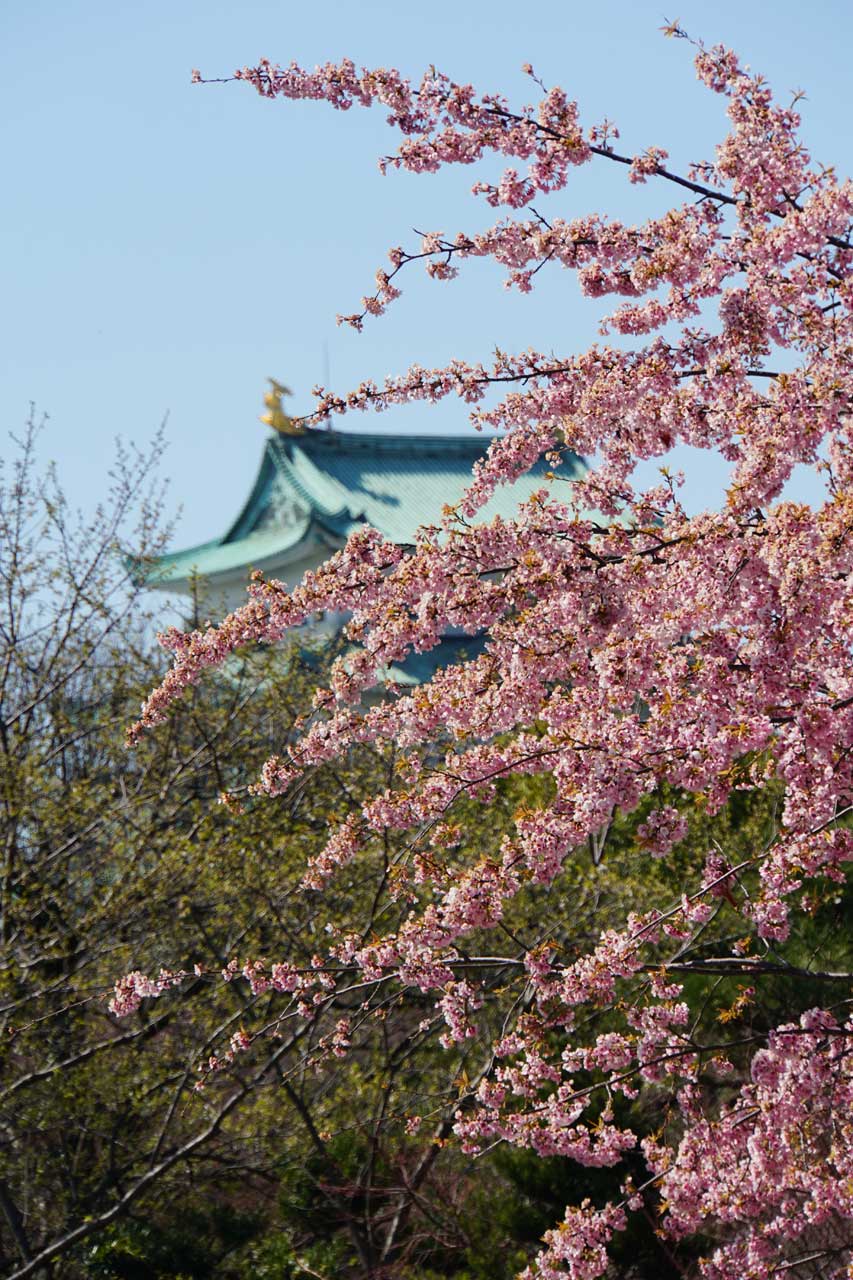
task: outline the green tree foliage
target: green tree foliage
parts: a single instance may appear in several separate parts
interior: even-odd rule
[[[195,1092],[200,1066],[238,1031],[247,1011],[244,988],[219,982],[218,972],[230,959],[285,943],[307,965],[316,946],[315,904],[299,893],[298,875],[305,853],[325,832],[325,812],[378,775],[376,758],[366,755],[283,806],[251,806],[236,815],[216,799],[288,734],[288,721],[307,707],[317,674],[295,649],[234,664],[203,724],[191,707],[139,753],[125,750],[124,728],[162,663],[132,570],[164,546],[153,474],[160,444],[148,456],[118,453],[111,495],[88,522],[70,514],[54,475],[38,471],[32,422],[0,494],[2,565],[0,701],[0,788],[3,847],[0,910],[0,1271],[30,1274],[89,1274],[91,1241],[138,1210],[182,1205],[174,1224],[150,1228],[153,1256],[163,1254],[162,1239],[183,1235],[193,1214],[216,1219],[215,1242],[206,1249],[201,1230],[189,1254],[204,1273],[256,1223],[281,1150],[280,1123],[264,1092],[302,1034],[286,1037],[259,1062],[204,1094]],[[108,1010],[107,996],[118,975],[141,965],[156,972],[165,963],[204,971],[162,1007],[121,1024]]]
[[[774,793],[739,790],[720,814],[706,813],[701,797],[656,796],[629,818],[619,814],[549,887],[531,885],[501,922],[505,962],[490,964],[489,1000],[477,1014],[480,1036],[445,1049],[431,999],[381,983],[354,985],[346,971],[329,975],[328,999],[312,1022],[292,1016],[281,996],[220,978],[229,962],[267,956],[308,968],[327,942],[326,926],[367,939],[403,919],[418,894],[406,870],[416,847],[445,862],[448,876],[488,851],[521,808],[541,804],[551,784],[546,776],[497,780],[488,800],[462,799],[450,830],[427,842],[418,830],[381,839],[322,892],[305,890],[301,874],[334,825],[380,787],[399,787],[396,755],[365,749],[315,773],[284,798],[256,800],[245,784],[310,711],[312,693],[333,653],[286,645],[233,660],[216,684],[183,701],[165,728],[128,753],[124,729],[162,664],[131,567],[163,546],[152,456],[119,455],[111,496],[88,522],[73,519],[53,477],[38,472],[32,426],[0,495],[0,637],[0,789],[3,847],[0,907],[0,1270],[14,1276],[291,1280],[306,1276],[360,1280],[504,1280],[517,1273],[566,1204],[607,1201],[623,1175],[497,1147],[474,1160],[446,1142],[454,1119],[493,1062],[485,1048],[526,1001],[515,958],[545,942],[571,958],[627,909],[676,900],[713,846],[735,863],[775,830]],[[709,980],[701,969],[702,937],[690,939],[691,998],[704,1027],[749,1035],[812,1003],[823,979],[803,977],[802,969],[850,968],[846,898],[823,894],[786,949],[758,1007],[736,965]],[[186,980],[124,1021],[109,1012],[108,994],[120,974],[186,969]],[[663,802],[690,809],[690,836],[666,862],[650,862],[637,832],[648,807]],[[624,1276],[662,1280],[677,1274],[649,1216],[622,1243]],[[670,1100],[663,1085],[627,1104],[634,1129],[651,1133],[669,1122]],[[723,900],[702,934],[710,945],[744,923]],[[349,1052],[337,1059],[325,1041],[342,1016],[349,1020]],[[460,956],[460,969],[480,963],[476,935]],[[249,1046],[229,1058],[234,1034]]]

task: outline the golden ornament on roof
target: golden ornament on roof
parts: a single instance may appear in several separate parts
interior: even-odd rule
[[[291,390],[273,378],[267,378],[271,388],[263,397],[265,405],[268,411],[260,416],[260,421],[280,433],[287,435],[301,434],[301,429],[285,411],[282,403],[283,397],[291,394]]]

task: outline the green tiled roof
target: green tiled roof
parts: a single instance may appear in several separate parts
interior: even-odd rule
[[[284,533],[281,529],[262,529],[236,540],[215,539],[179,552],[165,554],[157,559],[148,574],[149,581],[159,583],[181,579],[196,573],[206,577],[231,572],[243,566],[261,567],[266,560],[277,558],[301,542],[311,522],[305,519],[298,527]]]
[[[410,543],[420,525],[438,522],[444,505],[456,503],[470,481],[473,464],[484,454],[489,442],[487,436],[408,436],[315,430],[294,436],[278,435],[268,440],[252,493],[236,521],[220,538],[160,558],[147,575],[150,585],[166,586],[187,579],[193,572],[212,578],[252,567],[264,568],[280,559],[296,558],[298,546],[312,533],[334,546],[360,525],[369,524],[398,544]],[[519,504],[544,485],[548,464],[542,461],[512,485],[501,487],[480,514],[481,520],[513,516]],[[585,466],[578,457],[568,456],[559,471],[567,479],[580,474]]]

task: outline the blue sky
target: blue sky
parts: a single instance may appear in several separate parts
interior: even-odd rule
[[[402,1],[152,0],[136,5],[89,0],[7,0],[0,8],[0,93],[6,128],[0,283],[0,406],[5,429],[19,429],[31,400],[51,416],[43,453],[55,459],[73,502],[89,506],[103,493],[115,434],[145,442],[168,413],[170,502],[184,507],[176,542],[183,545],[221,533],[246,496],[259,459],[265,429],[256,421],[268,373],[295,388],[291,409],[304,411],[327,360],[335,390],[420,362],[486,358],[495,347],[576,350],[595,337],[596,310],[579,298],[572,276],[554,271],[529,298],[506,294],[494,269],[477,263],[449,287],[412,272],[400,301],[361,335],[335,326],[335,313],[354,309],[390,245],[413,243],[413,228],[453,231],[485,225],[492,211],[468,194],[473,172],[461,168],[437,178],[378,174],[376,160],[392,143],[381,112],[336,113],[323,104],[267,103],[242,84],[191,86],[192,66],[213,77],[264,57],[313,63],[347,55],[362,64],[395,65],[415,77],[430,63],[454,77],[525,103],[532,88],[519,66],[529,60],[547,83],[562,83],[579,101],[587,124],[607,116],[619,124],[625,151],[662,144],[679,165],[708,155],[723,129],[722,102],[696,83],[688,46],[660,35],[663,19],[679,17],[692,35],[732,45],[781,92],[804,89],[804,134],[816,158],[853,171],[853,82],[848,71],[853,9],[848,0],[766,4],[683,0],[674,11],[647,0],[541,0],[535,5],[497,0],[425,5]],[[549,207],[567,216],[600,208],[639,217],[662,198],[647,189],[628,190],[619,175],[591,165]],[[352,421],[353,429],[464,430],[464,409],[447,401],[438,407]],[[723,473],[705,465],[691,470],[690,505],[713,501]]]

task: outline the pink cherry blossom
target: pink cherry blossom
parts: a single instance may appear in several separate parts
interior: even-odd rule
[[[676,1252],[696,1234],[712,1242],[689,1273],[713,1280],[765,1280],[813,1264],[827,1280],[850,1275],[853,1237],[850,1020],[838,1007],[727,1038],[726,1023],[759,999],[762,978],[790,972],[774,954],[816,895],[846,885],[853,838],[842,820],[853,800],[853,184],[811,160],[798,136],[799,118],[727,49],[696,46],[696,73],[726,108],[729,128],[711,160],[678,174],[658,145],[622,155],[613,125],[583,125],[580,108],[560,88],[521,108],[430,70],[416,85],[394,70],[331,63],[313,70],[264,62],[235,74],[267,99],[318,99],[340,110],[379,105],[400,141],[381,167],[423,173],[499,157],[506,170],[472,183],[495,221],[477,230],[424,234],[409,250],[397,245],[349,322],[357,328],[394,305],[409,267],[420,262],[436,284],[464,273],[469,258],[493,259],[508,285],[531,293],[542,267],[575,273],[582,295],[614,301],[585,352],[527,350],[410,369],[338,394],[320,387],[306,430],[333,416],[453,398],[467,406],[473,428],[496,432],[463,497],[404,551],[367,527],[295,587],[255,576],[247,603],[215,627],[162,636],[174,666],[146,701],[131,739],[162,722],[183,692],[242,646],[275,643],[318,610],[346,613],[354,651],[336,665],[297,736],[263,768],[255,790],[275,795],[358,744],[394,745],[403,762],[398,785],[365,800],[337,825],[306,871],[306,887],[320,889],[385,835],[406,835],[412,859],[397,880],[395,921],[381,937],[344,933],[306,970],[258,959],[229,963],[224,976],[291,1002],[295,1017],[333,1009],[336,966],[364,984],[388,984],[433,1000],[449,1047],[483,1038],[490,972],[511,972],[519,982],[516,1010],[490,1048],[490,1065],[455,1116],[455,1136],[472,1153],[499,1140],[596,1167],[644,1157],[649,1177],[641,1189],[626,1179],[620,1202],[569,1207],[526,1276],[592,1280],[607,1273],[610,1240],[653,1197],[667,1249]],[[542,938],[512,954],[470,958],[471,939],[500,936],[508,905],[532,886],[549,887],[570,859],[586,856],[616,815],[645,814],[636,827],[636,858],[668,860],[691,834],[691,812],[718,812],[740,788],[780,790],[779,828],[759,847],[708,850],[703,871],[656,910],[604,929],[594,919],[574,954]],[[614,166],[661,197],[662,209],[638,224],[594,213],[545,219],[541,199],[565,189],[578,165]],[[466,859],[453,808],[463,796],[487,812],[498,778],[541,774],[552,780],[547,802],[522,810],[484,856]],[[662,459],[678,444],[716,453],[731,467],[731,483],[718,509],[687,515],[671,474],[643,492],[635,482],[639,460]],[[482,652],[393,697],[365,699],[389,665],[435,648],[449,630],[486,637]],[[749,975],[715,1039],[700,1038],[681,973]],[[673,1123],[644,1141],[617,1120],[616,1099],[665,1090]],[[491,494],[546,458],[550,475],[511,518],[483,518]],[[164,972],[157,980],[131,973],[117,985],[112,1011],[126,1015],[184,978]],[[781,496],[795,469],[805,464],[824,481],[824,500],[813,507]],[[728,912],[730,946],[704,951],[703,934],[719,912]],[[354,1026],[343,1017],[323,1043],[329,1054],[346,1055]],[[567,454],[596,459],[570,486],[560,476]]]

